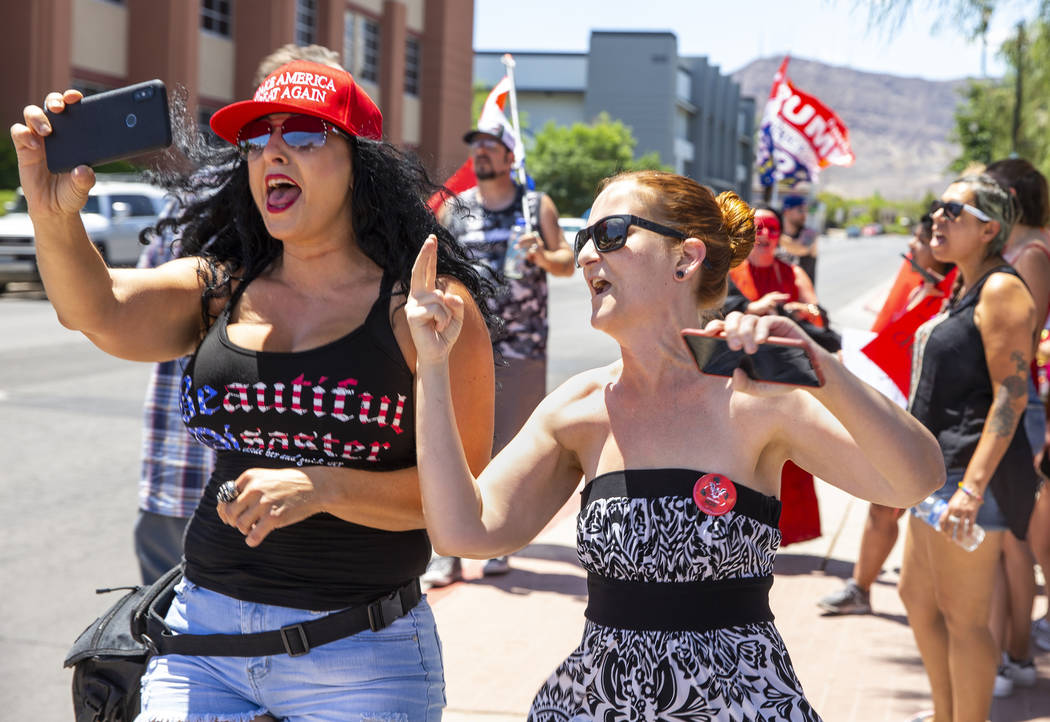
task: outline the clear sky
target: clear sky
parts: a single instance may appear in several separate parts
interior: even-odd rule
[[[937,9],[945,0],[915,0],[905,22],[898,29],[869,28],[868,2],[858,0],[564,0],[475,0],[474,49],[509,51],[542,50],[576,52],[587,51],[591,30],[669,30],[676,34],[680,55],[705,55],[729,74],[759,57],[786,54],[861,70],[941,80],[981,75],[981,41],[967,41],[964,33],[951,26],[951,19],[940,19]],[[987,73],[1001,76],[1005,67],[996,52],[1020,16],[1033,5],[1032,0],[999,0],[1004,7],[992,18],[986,58]]]

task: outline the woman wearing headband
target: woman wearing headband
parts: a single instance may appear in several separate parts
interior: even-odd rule
[[[731,191],[717,196],[691,179],[652,170],[619,175],[603,183],[590,217],[599,219],[576,236],[575,252],[591,294],[591,323],[620,343],[622,359],[570,379],[542,401],[520,432],[477,477],[469,469],[449,408],[448,353],[455,348],[464,317],[461,301],[435,287],[434,240],[427,241],[414,268],[408,315],[417,350],[417,416],[420,478],[428,529],[439,552],[483,559],[522,548],[538,533],[585,479],[577,531],[578,554],[588,574],[589,603],[582,643],[539,690],[529,715],[531,720],[626,719],[818,720],[796,677],[767,603],[778,533],[780,468],[789,457],[848,491],[884,504],[910,505],[941,484],[943,473],[934,439],[913,418],[854,377],[786,317],[732,314],[707,326],[710,333],[724,330],[731,347],[752,352],[770,335],[794,337],[802,343],[826,379],[824,387],[807,390],[749,381],[739,369],[731,379],[700,375],[680,332],[722,306],[728,270],[746,258],[754,240],[753,211]]]
[[[948,502],[935,528],[910,514],[899,588],[931,686],[934,709],[916,720],[987,720],[999,655],[989,627],[990,604],[1004,533],[1008,529],[1020,539],[1025,536],[1034,501],[1036,482],[1032,451],[1021,423],[1025,408],[1037,313],[1029,289],[1001,254],[1015,220],[1016,210],[1009,193],[987,174],[965,176],[952,183],[931,208],[934,225],[930,248],[938,261],[955,263],[959,276],[946,310],[921,326],[915,334],[909,410],[937,437],[948,479],[935,496]],[[970,534],[975,523],[985,531],[984,540],[970,552],[953,539]]]
[[[24,189],[36,229],[38,257],[46,288],[64,326],[83,331],[102,350],[123,358],[153,362],[194,353],[182,379],[182,412],[191,434],[218,452],[216,469],[185,535],[185,574],[165,619],[176,635],[229,635],[215,652],[162,654],[151,659],[143,683],[141,720],[403,719],[438,720],[444,705],[443,669],[433,616],[417,585],[432,551],[423,525],[415,457],[413,379],[416,355],[403,310],[413,261],[427,233],[438,236],[440,285],[465,307],[464,338],[451,359],[452,404],[471,468],[480,471],[492,443],[493,359],[486,324],[483,283],[460,250],[423,204],[432,189],[422,169],[382,140],[381,112],[344,69],[296,59],[267,76],[252,99],[225,107],[212,116],[211,127],[230,147],[200,147],[209,163],[202,171],[171,186],[186,199],[176,225],[188,256],[151,270],[108,269],[86,235],[79,214],[95,177],[87,166],[59,176],[47,173],[43,141],[51,127],[41,107],[26,108],[25,123],[12,129]],[[81,99],[78,91],[49,94],[44,105],[56,114]]]

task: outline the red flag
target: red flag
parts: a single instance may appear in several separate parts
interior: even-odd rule
[[[427,204],[435,216],[449,196],[454,196],[477,185],[477,179],[474,172],[472,158],[468,158],[459,169],[458,169],[445,181],[444,186],[450,193],[443,190],[435,193],[428,199]]]
[[[889,378],[895,383],[905,397],[909,396],[911,377],[913,337],[919,326],[940,312],[954,282],[957,270],[953,269],[936,287],[942,296],[926,296],[913,307],[905,311],[885,325],[875,338],[860,350],[886,373]]]
[[[903,260],[895,280],[870,330],[878,334],[906,308],[908,298],[911,292],[922,283],[923,279],[918,273],[913,270],[908,260]]]

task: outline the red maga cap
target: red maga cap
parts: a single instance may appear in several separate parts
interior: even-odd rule
[[[312,62],[299,60],[283,65],[267,77],[258,87],[252,100],[233,103],[215,112],[210,119],[210,126],[218,136],[231,143],[236,143],[238,133],[245,124],[260,117],[276,113],[300,113],[319,117],[352,135],[378,140],[382,138],[382,116],[378,107],[346,70]]]

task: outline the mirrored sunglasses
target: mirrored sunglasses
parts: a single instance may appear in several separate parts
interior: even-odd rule
[[[579,267],[579,255],[583,248],[589,240],[593,240],[595,248],[599,253],[607,253],[621,249],[626,244],[629,228],[633,225],[667,236],[682,240],[688,237],[682,232],[640,217],[628,214],[618,214],[605,217],[588,227],[582,229],[576,234],[574,246],[574,260]]]
[[[979,209],[969,204],[953,201],[946,202],[938,200],[934,200],[931,204],[929,213],[931,216],[939,210],[943,210],[945,217],[952,221],[957,220],[964,211],[975,217],[982,222],[987,222],[992,220],[992,218]]]
[[[277,130],[285,144],[297,150],[307,150],[324,146],[329,132],[339,135],[347,135],[317,116],[298,114],[289,116],[279,126],[275,126],[265,117],[259,118],[248,123],[239,130],[236,144],[241,153],[246,156],[260,152],[268,143],[273,132]]]
[[[469,145],[471,149],[492,149],[505,148],[502,142],[494,138],[488,138],[478,137],[471,141]]]

